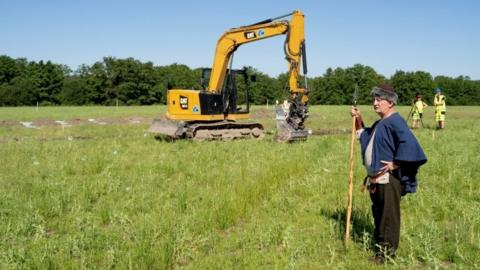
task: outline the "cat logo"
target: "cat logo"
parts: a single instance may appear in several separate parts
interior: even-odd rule
[[[246,39],[252,39],[257,37],[256,33],[253,31],[248,31],[250,32],[245,32],[244,35]]]
[[[188,108],[188,98],[184,96],[180,96],[180,103],[179,101],[181,109],[187,110]]]

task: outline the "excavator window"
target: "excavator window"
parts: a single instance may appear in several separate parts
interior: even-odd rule
[[[222,94],[224,102],[224,106],[225,112],[238,114],[245,113],[249,113],[249,78],[246,67],[242,69],[237,69],[227,70],[227,77],[225,81],[225,85],[222,90]],[[240,107],[240,105],[244,106],[246,107]]]
[[[202,85],[203,90],[207,90],[208,85],[209,83],[211,71],[211,68],[202,68],[202,77],[200,79],[201,87]]]

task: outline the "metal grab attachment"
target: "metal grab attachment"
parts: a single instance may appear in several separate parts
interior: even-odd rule
[[[290,104],[287,102],[283,102],[285,103],[281,105],[277,105],[275,108],[276,120],[276,132],[274,140],[278,142],[290,142],[297,141],[306,140],[309,134],[308,130],[300,129],[295,129],[290,122],[293,120],[289,119],[290,109]]]

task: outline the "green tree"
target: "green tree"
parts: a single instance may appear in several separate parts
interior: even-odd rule
[[[106,85],[108,86],[106,89],[107,103],[111,104],[118,99],[124,104],[132,105],[151,104],[156,101],[149,96],[149,94],[156,83],[154,74],[153,63],[149,62],[143,63],[132,58],[122,59],[117,59],[110,57],[104,58],[104,63],[107,80]]]
[[[82,105],[91,104],[89,98],[89,94],[91,91],[89,87],[86,83],[85,79],[79,76],[75,75],[76,76],[71,76],[65,77],[62,89],[58,95],[58,99],[62,105]]]
[[[396,91],[399,97],[398,104],[405,105],[411,105],[417,92],[425,96],[426,102],[432,95],[434,83],[432,77],[429,73],[421,71],[411,72],[398,71],[391,77],[390,81],[392,85]]]
[[[0,58],[0,85],[3,84],[10,84],[14,78],[22,76],[24,74],[27,64],[27,63],[26,59],[22,58],[16,59],[11,58],[5,55],[1,55]]]
[[[36,101],[43,105],[50,105],[59,104],[57,97],[61,90],[63,83],[64,74],[64,70],[62,66],[54,64],[49,61],[45,63],[42,61],[37,62],[31,62],[28,64],[26,73],[27,79],[31,81],[35,87],[34,94]]]
[[[356,86],[358,89],[358,104],[371,104],[371,99],[370,92],[374,86],[385,80],[383,76],[376,73],[374,69],[370,67],[357,64],[351,67],[345,69],[339,68],[334,69],[328,68],[325,74],[321,77],[314,78],[310,80],[311,100],[311,104],[352,104],[353,94]]]
[[[36,91],[36,86],[26,77],[17,77],[12,80],[10,84],[4,84],[0,85],[0,106],[32,106],[36,104],[37,100],[36,96],[34,94]]]
[[[282,97],[278,80],[274,79],[263,73],[257,71],[255,72],[256,78],[256,82],[252,83],[251,88],[251,92],[249,96],[251,103],[259,105],[262,104],[268,104],[266,103],[272,104],[278,99]]]
[[[202,86],[201,86],[200,82],[201,74],[201,69],[192,70],[188,66],[175,63],[170,65],[157,67],[155,69],[155,73],[156,83],[153,89],[151,90],[155,96],[156,99],[162,103],[166,103],[166,93],[168,88],[183,89],[195,89],[200,90]]]

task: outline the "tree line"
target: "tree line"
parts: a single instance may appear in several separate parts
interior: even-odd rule
[[[68,66],[47,61],[29,61],[23,57],[15,59],[3,54],[0,58],[0,106],[69,105],[141,105],[162,104],[166,103],[166,93],[168,88],[195,89],[202,89],[200,68],[192,69],[185,65],[175,63],[167,66],[156,66],[151,62],[142,62],[133,58],[119,59],[112,57],[106,57],[92,65],[82,65],[72,71]],[[427,103],[433,99],[434,89],[439,86],[447,97],[448,105],[480,105],[480,81],[472,80],[466,75],[453,78],[446,76],[434,76],[424,71],[407,72],[399,70],[389,78],[377,73],[372,67],[357,64],[352,67],[344,68],[328,68],[323,75],[306,80],[310,94],[310,104],[351,104],[353,91],[358,88],[358,104],[371,104],[370,90],[377,84],[384,82],[391,84],[399,96],[399,105],[410,105],[417,92],[422,94]],[[248,73],[255,76],[256,80],[249,84],[250,91],[249,100],[252,104],[271,104],[277,100],[282,100],[288,97],[288,74],[284,73],[274,78],[251,67],[247,67]],[[237,85],[241,91],[245,86],[242,82]],[[302,77],[299,82],[305,83]]]

